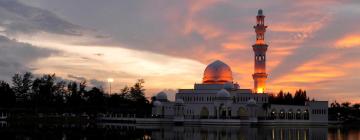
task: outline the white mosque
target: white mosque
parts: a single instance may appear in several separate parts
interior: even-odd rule
[[[259,9],[256,19],[257,23],[254,27],[256,34],[256,42],[252,47],[255,54],[254,57],[254,73],[252,76],[254,80],[254,89],[244,89],[240,87],[238,83],[234,82],[231,69],[228,65],[221,61],[217,60],[208,65],[205,70],[203,76],[203,80],[201,84],[195,84],[193,89],[179,89],[175,98],[175,102],[169,101],[166,93],[161,92],[156,95],[156,101],[153,102],[152,116],[160,121],[187,123],[191,123],[208,124],[212,123],[216,124],[250,123],[307,123],[327,123],[328,119],[328,101],[309,101],[302,105],[281,105],[269,103],[269,96],[266,92],[266,82],[268,74],[266,72],[266,53],[268,46],[265,42],[264,36],[267,27],[264,23],[264,18],[263,11]]]

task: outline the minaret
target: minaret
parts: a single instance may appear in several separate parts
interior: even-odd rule
[[[268,46],[265,42],[264,36],[266,31],[267,26],[264,25],[264,21],[265,15],[264,17],[262,9],[259,9],[256,18],[256,24],[254,27],[256,34],[256,43],[252,46],[255,54],[254,59],[255,60],[254,69],[253,80],[254,78],[254,91],[257,93],[265,93],[267,75],[266,70],[266,53]]]

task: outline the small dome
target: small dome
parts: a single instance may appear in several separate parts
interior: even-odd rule
[[[261,9],[258,10],[258,15],[261,16],[263,15],[263,10]]]
[[[247,105],[251,106],[256,105],[256,101],[253,99],[251,99],[247,101]]]
[[[159,101],[155,101],[154,100],[153,105],[157,107],[158,106],[162,106],[162,103]]]
[[[228,90],[233,89],[235,88],[233,87],[235,87],[233,83],[229,82],[228,82],[224,84],[223,88]]]
[[[217,92],[216,96],[218,97],[225,98],[229,98],[230,97],[230,93],[226,90],[225,89],[221,89],[221,90]]]
[[[176,99],[175,103],[178,104],[184,104],[184,101],[181,99]]]
[[[231,68],[228,65],[221,61],[217,60],[207,66],[204,72],[203,81],[203,83],[208,84],[223,84],[228,82],[232,82],[233,80]]]
[[[156,99],[159,100],[167,100],[167,96],[165,92],[161,91],[163,92],[159,92],[156,96]]]

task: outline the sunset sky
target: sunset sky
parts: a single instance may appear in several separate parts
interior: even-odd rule
[[[0,0],[0,79],[10,81],[12,74],[28,71],[38,74],[44,74],[55,73],[63,79],[79,81],[87,79],[89,86],[101,86],[107,89],[108,85],[106,79],[111,77],[115,80],[112,86],[115,93],[124,86],[133,84],[136,80],[141,78],[145,80],[146,95],[150,96],[163,89],[173,94],[177,88],[192,88],[193,84],[201,82],[203,72],[207,64],[219,59],[231,66],[235,80],[240,84],[241,88],[253,88],[253,81],[251,75],[253,71],[253,53],[251,45],[255,43],[255,33],[253,27],[258,9],[263,9],[266,17],[265,24],[269,26],[265,35],[265,39],[269,47],[267,55],[267,70],[269,75],[267,85],[269,92],[276,92],[280,90],[293,91],[300,88],[306,89],[311,97],[319,100],[360,102],[360,0],[354,0],[250,0],[73,0]]]

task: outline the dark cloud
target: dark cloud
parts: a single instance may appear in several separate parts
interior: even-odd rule
[[[25,33],[35,33],[40,31],[54,33],[59,34],[74,35],[78,36],[81,35],[81,27],[66,21],[49,11],[29,6],[25,5],[21,3],[16,0],[0,0],[0,26],[5,28],[3,32],[8,34]]]
[[[77,81],[86,81],[86,78],[85,77],[77,76],[69,74],[68,73],[68,78],[73,79]]]
[[[14,73],[20,72],[29,71],[33,70],[32,63],[42,58],[46,58],[52,55],[60,52],[43,48],[39,48],[29,44],[18,42],[16,40],[12,40],[4,36],[0,36],[0,78],[3,80],[9,80]]]
[[[98,87],[105,87],[105,86],[107,83],[103,81],[101,81],[94,79],[90,79],[89,82],[91,85],[91,86]]]
[[[84,77],[80,76],[77,76],[70,74],[69,73],[67,77],[76,81],[81,82],[81,81],[85,81],[89,82],[90,85],[88,86],[95,87],[104,87],[106,84],[106,82],[94,79],[88,79]]]

